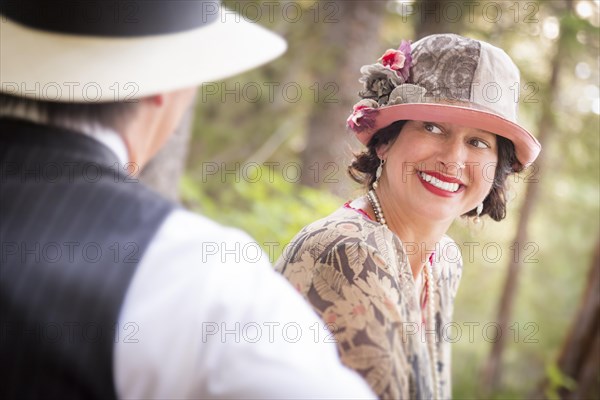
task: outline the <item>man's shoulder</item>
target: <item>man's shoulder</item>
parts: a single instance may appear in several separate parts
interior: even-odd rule
[[[245,232],[239,229],[233,227],[225,226],[203,215],[178,207],[170,213],[157,233],[162,238],[167,240],[196,243],[207,240],[211,242],[216,242],[220,241],[229,242],[254,242],[252,238]]]
[[[175,208],[167,216],[156,232],[148,251],[145,268],[149,267],[153,270],[165,268],[164,263],[168,260],[168,264],[172,270],[202,270],[201,274],[206,276],[215,274],[222,277],[233,271],[243,275],[254,273],[272,272],[268,258],[258,243],[242,230],[222,225],[202,215],[180,208]]]

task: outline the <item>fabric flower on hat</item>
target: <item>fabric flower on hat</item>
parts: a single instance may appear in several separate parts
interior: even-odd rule
[[[364,86],[364,91],[358,94],[364,98],[376,100],[379,105],[384,105],[388,102],[389,95],[396,87],[403,83],[404,83],[401,77],[394,71],[380,64],[374,64],[361,67],[362,76],[359,80]]]
[[[411,84],[404,84],[397,87],[391,92],[389,96],[389,100],[386,105],[388,106],[400,104],[411,103],[420,103],[425,102],[425,97],[427,90],[423,87],[417,85]]]
[[[358,133],[368,129],[372,129],[374,127],[375,119],[375,115],[377,114],[379,105],[376,101],[369,99],[363,99],[354,105],[352,113],[347,120],[347,127]]]
[[[401,51],[392,49],[388,49],[384,54],[378,61],[383,65],[393,70],[397,71],[401,70],[404,66],[406,57],[404,55]]]
[[[410,73],[410,68],[412,67],[413,63],[411,51],[411,45],[409,41],[404,40],[399,47],[399,51],[403,53],[405,57],[405,61],[403,66],[397,73],[402,77],[405,82],[408,82]]]
[[[407,81],[409,77],[409,70],[412,64],[412,60],[410,42],[405,40],[403,40],[398,50],[388,49],[378,61],[384,66],[394,71],[402,78],[403,82]]]
[[[362,75],[359,81],[365,89],[358,94],[364,99],[354,105],[352,113],[347,120],[347,126],[357,134],[374,128],[376,116],[380,107],[407,102],[419,102],[425,94],[424,89],[412,84],[407,84],[412,64],[411,46],[409,41],[403,41],[397,50],[390,49],[386,51],[377,63],[362,66],[360,70]]]
[[[362,75],[358,82],[363,83],[364,90],[358,94],[364,98],[376,100],[380,106],[387,105],[390,93],[397,87],[405,83],[409,80],[410,68],[412,65],[412,59],[410,41],[402,41],[398,50],[388,49],[378,61],[378,63],[363,66],[360,70]]]

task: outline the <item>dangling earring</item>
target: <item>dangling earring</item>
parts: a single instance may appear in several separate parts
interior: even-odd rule
[[[383,168],[384,163],[385,165],[385,161],[384,159],[380,159],[380,164],[377,169],[376,172],[375,176],[376,178],[372,185],[373,190],[374,189],[377,189],[380,178],[382,174]]]
[[[481,220],[480,217],[481,214],[483,210],[483,202],[479,204],[476,209],[476,214],[477,214],[475,218],[474,217],[474,222],[475,224],[479,224]]]

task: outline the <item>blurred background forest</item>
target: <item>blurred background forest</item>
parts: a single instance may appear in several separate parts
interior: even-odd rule
[[[326,215],[362,192],[346,175],[346,165],[360,145],[345,128],[345,121],[357,99],[359,67],[376,61],[387,48],[397,48],[403,38],[415,41],[426,34],[449,32],[484,40],[504,49],[521,69],[520,120],[542,141],[543,153],[533,166],[512,180],[508,218],[499,224],[487,219],[481,228],[458,219],[449,233],[462,248],[465,267],[455,309],[455,324],[445,332],[453,341],[453,390],[455,398],[600,398],[600,263],[598,254],[600,233],[600,102],[599,89],[600,2],[587,0],[497,1],[386,1],[308,0],[304,1],[224,1],[247,19],[273,29],[287,39],[290,47],[285,55],[261,68],[222,82],[207,83],[199,91],[194,108],[174,139],[143,174],[147,181],[188,207],[225,224],[240,227],[252,235],[275,262],[285,245],[303,226]],[[232,48],[231,63],[237,57]]]

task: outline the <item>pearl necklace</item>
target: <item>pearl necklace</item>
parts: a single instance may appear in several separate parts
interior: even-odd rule
[[[433,385],[433,399],[439,399],[438,373],[437,368],[437,354],[435,350],[435,314],[433,296],[433,286],[434,284],[432,264],[431,261],[426,264],[427,300],[427,308],[428,312],[427,319],[427,343],[430,356],[431,366],[431,370]],[[377,221],[385,227],[389,229],[381,206],[377,194],[372,188],[367,194],[367,198],[373,209]],[[428,338],[433,334],[433,339]]]

